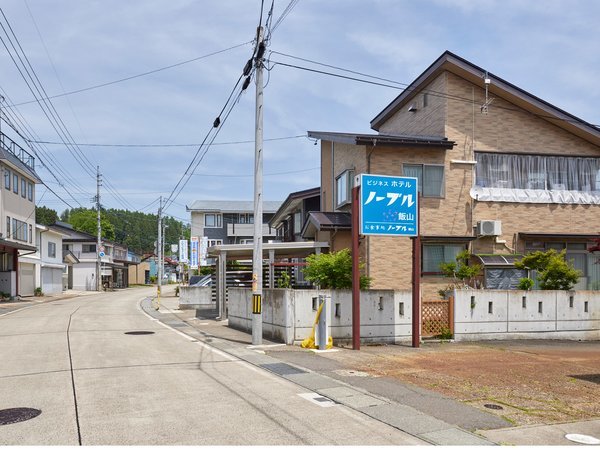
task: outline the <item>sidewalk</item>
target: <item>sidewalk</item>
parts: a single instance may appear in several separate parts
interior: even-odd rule
[[[338,348],[323,352],[313,351],[264,340],[262,346],[251,346],[251,334],[229,328],[226,321],[217,321],[211,311],[179,310],[177,298],[168,290],[161,299],[161,307],[158,312],[152,308],[150,298],[141,303],[145,312],[174,329],[287,379],[330,399],[411,434],[435,445],[490,445],[494,443],[504,445],[578,445],[564,438],[566,434],[579,434],[600,438],[600,420],[590,420],[558,424],[515,427],[497,415],[486,412],[458,401],[392,378],[375,376],[354,370],[355,364],[366,358],[366,352],[358,352],[343,348]]]
[[[507,426],[506,422],[455,401],[437,396],[422,390],[400,385],[391,385],[384,379],[371,378],[378,386],[364,387],[347,380],[336,379],[320,372],[330,372],[331,360],[324,357],[329,351],[319,353],[264,340],[261,346],[251,346],[251,334],[228,328],[227,321],[216,321],[211,311],[178,310],[178,299],[168,292],[161,299],[159,311],[154,309],[150,298],[143,300],[140,306],[147,314],[180,332],[282,377],[333,401],[344,405],[435,445],[494,445],[491,441],[456,424],[457,420],[445,420],[435,416],[442,416],[447,419],[455,418],[464,423],[466,416],[471,423],[484,424],[493,427]],[[300,354],[305,358],[304,364],[290,363],[281,355]],[[404,395],[412,397],[411,405],[393,399]],[[442,414],[430,414],[437,409]],[[384,396],[385,392],[395,395]]]

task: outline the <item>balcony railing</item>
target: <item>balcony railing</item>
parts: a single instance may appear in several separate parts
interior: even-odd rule
[[[227,224],[227,237],[243,237],[252,238],[254,233],[254,224]],[[272,228],[267,224],[262,224],[262,235],[266,237],[276,237],[276,229]]]
[[[12,154],[16,157],[23,163],[31,169],[35,171],[35,158],[28,152],[21,147],[15,142],[3,133],[0,133],[0,148],[5,150]]]

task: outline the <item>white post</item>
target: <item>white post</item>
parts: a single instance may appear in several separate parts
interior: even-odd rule
[[[263,204],[262,194],[263,184],[263,63],[264,48],[263,35],[263,28],[259,26],[257,32],[257,49],[255,61],[256,77],[256,114],[255,137],[255,172],[254,195],[254,225],[253,248],[253,262],[252,303],[253,307],[252,322],[252,345],[258,345],[262,344],[262,291],[263,265],[262,238]]]

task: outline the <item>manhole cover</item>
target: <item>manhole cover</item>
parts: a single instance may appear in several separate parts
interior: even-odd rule
[[[297,368],[287,364],[283,363],[274,363],[270,364],[260,364],[260,366],[270,371],[280,375],[291,375],[295,374],[308,373],[305,371]]]
[[[20,422],[24,421],[29,420],[36,417],[41,414],[41,410],[36,409],[32,408],[12,408],[8,409],[0,410],[0,425],[6,425]]]
[[[587,435],[579,434],[567,434],[566,433],[565,438],[573,442],[579,443],[583,444],[596,445],[600,444],[600,439]]]
[[[129,331],[131,332],[126,332],[123,334],[130,335],[147,335],[154,334],[154,332],[152,331]]]
[[[493,404],[484,404],[483,406],[489,409],[498,410],[503,410],[503,407],[499,405]]]

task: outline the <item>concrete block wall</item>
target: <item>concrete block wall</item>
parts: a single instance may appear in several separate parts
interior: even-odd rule
[[[455,292],[455,340],[518,339],[569,339],[596,340],[600,339],[600,291],[512,291],[490,290],[465,290]]]
[[[212,287],[196,286],[180,286],[179,299],[179,309],[199,309],[205,307],[211,307],[215,304],[212,300]]]

